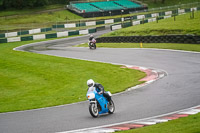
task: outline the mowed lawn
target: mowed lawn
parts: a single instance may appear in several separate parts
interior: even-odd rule
[[[132,36],[139,35],[143,36],[148,35],[160,35],[179,34],[189,34],[200,35],[200,11],[194,13],[195,18],[194,19],[190,19],[191,13],[189,13],[182,15],[176,16],[176,21],[174,21],[174,17],[169,18],[167,19],[159,20],[157,24],[157,22],[152,22],[144,24],[134,26],[125,28],[108,33],[103,35],[104,36]]]
[[[137,81],[145,76],[145,73],[135,70],[120,68],[122,66],[103,63],[92,62],[88,61],[50,56],[33,53],[16,51],[12,50],[14,48],[21,45],[31,43],[37,41],[29,41],[25,42],[21,42],[9,43],[0,44],[0,112],[6,112],[39,108],[72,103],[86,100],[86,94],[87,88],[86,81],[91,78],[95,81],[104,84],[105,89],[115,93],[123,91],[132,86],[142,83],[143,82]]]
[[[36,14],[32,14],[18,15],[18,17],[1,17],[0,20],[0,30],[4,33],[3,31],[10,32],[8,31],[16,30],[18,31],[28,29],[41,28],[52,27],[52,25],[56,24],[60,24],[57,22],[68,23],[69,20],[79,20],[83,18],[79,16],[75,14],[74,14],[67,10],[62,10],[60,11],[53,11],[55,12],[50,11],[45,13]],[[1,11],[0,13],[1,15]]]

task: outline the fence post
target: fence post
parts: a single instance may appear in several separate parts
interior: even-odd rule
[[[158,16],[156,16],[156,20],[158,24]]]

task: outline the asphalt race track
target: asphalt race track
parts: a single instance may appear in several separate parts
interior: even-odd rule
[[[0,113],[0,133],[50,133],[80,129],[127,121],[140,119],[155,116],[180,110],[199,105],[200,103],[200,53],[168,50],[148,49],[104,48],[98,48],[95,50],[89,50],[89,48],[83,48],[69,47],[69,46],[82,43],[87,41],[88,36],[82,36],[82,37],[38,43],[38,46],[29,48],[25,47],[21,47],[18,49],[25,49],[34,52],[51,55],[64,57],[77,58],[96,61],[141,66],[167,71],[167,76],[153,83],[138,89],[126,92],[113,96],[116,108],[114,115],[105,115],[98,118],[93,118],[89,113],[88,107],[89,103],[87,101],[75,104],[47,108],[41,109],[8,113]],[[98,33],[99,35],[109,31],[103,31]]]

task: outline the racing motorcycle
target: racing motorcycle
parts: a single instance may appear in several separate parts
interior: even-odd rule
[[[92,49],[96,49],[96,40],[93,38],[92,40],[88,42],[89,48]]]
[[[107,114],[105,113],[113,114],[115,110],[114,102],[111,99],[109,103],[108,100],[102,95],[104,94],[100,94],[97,92],[95,87],[91,87],[88,89],[87,96],[88,100],[90,101],[89,110],[90,114],[94,117],[96,118],[97,117],[101,114]],[[107,92],[105,92],[109,94],[109,96],[113,96],[112,95],[109,91]]]

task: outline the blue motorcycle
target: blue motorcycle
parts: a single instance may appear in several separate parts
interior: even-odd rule
[[[99,94],[96,90],[96,88],[92,87],[91,86],[88,90],[87,95],[88,100],[90,101],[89,110],[90,114],[94,117],[95,117],[95,118],[99,116],[99,114],[104,114],[106,113],[113,114],[115,110],[114,102],[111,99],[109,103],[108,100],[102,95],[104,94]],[[111,96],[112,94],[108,91],[109,92],[105,92],[107,93]]]

